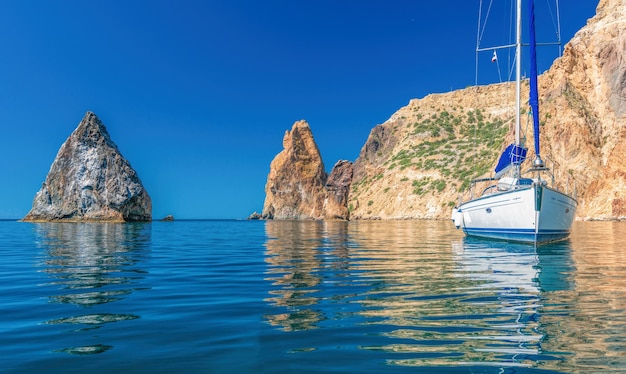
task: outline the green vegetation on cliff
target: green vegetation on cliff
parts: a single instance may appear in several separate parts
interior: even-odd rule
[[[468,191],[472,179],[488,173],[493,167],[502,148],[509,129],[510,121],[504,117],[484,110],[459,106],[433,105],[428,106],[412,103],[400,111],[397,116],[373,131],[369,139],[362,157],[368,164],[368,171],[352,181],[348,210],[352,213],[361,209],[364,216],[386,214],[388,207],[394,204],[406,204],[406,211],[418,209],[413,202],[424,201],[432,202],[429,207],[421,206],[422,210],[433,209],[432,197],[441,208],[448,209],[456,204],[456,199],[444,198],[439,200],[438,196],[452,196]],[[408,196],[428,199],[415,200]]]
[[[502,146],[502,140],[508,131],[508,127],[501,118],[486,118],[480,109],[474,111],[470,110],[464,113],[459,111],[450,112],[446,110],[440,111],[425,118],[420,112],[415,116],[416,120],[411,126],[408,136],[413,137],[424,138],[422,142],[415,142],[408,148],[403,148],[389,158],[386,163],[388,170],[412,168],[421,171],[437,171],[446,180],[428,177],[412,181],[414,194],[422,195],[431,192],[441,192],[451,180],[459,180],[462,184],[456,188],[462,192],[468,188],[471,177],[484,174],[492,167]]]

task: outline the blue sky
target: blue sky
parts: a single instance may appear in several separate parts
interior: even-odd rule
[[[138,173],[153,200],[153,216],[156,220],[170,213],[177,218],[242,218],[262,209],[269,164],[282,147],[282,137],[296,120],[308,120],[328,171],[340,159],[355,161],[371,129],[413,99],[461,88],[474,84],[478,0],[403,0],[381,1],[317,0],[313,1],[193,0],[171,1],[149,0],[60,0],[56,1],[6,0],[0,2],[0,127],[0,218],[21,218],[28,212],[57,152],[88,110],[97,113],[123,154]],[[595,14],[596,0],[561,0],[562,39],[565,43]],[[551,19],[538,26],[554,33]],[[546,0],[537,0],[540,11]],[[547,69],[550,57],[539,70]]]

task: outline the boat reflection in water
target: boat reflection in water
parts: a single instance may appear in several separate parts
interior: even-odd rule
[[[571,250],[569,240],[538,247],[530,245],[488,241],[466,238],[452,244],[454,258],[458,265],[454,276],[465,280],[458,290],[465,295],[463,302],[472,306],[474,317],[480,317],[471,324],[476,329],[462,338],[472,347],[465,351],[465,363],[475,363],[479,361],[483,364],[506,367],[515,366],[536,366],[538,361],[561,360],[544,353],[542,347],[548,333],[542,321],[542,315],[547,298],[545,293],[571,290],[573,288]]]
[[[135,285],[146,275],[137,265],[141,258],[145,249],[150,246],[150,224],[89,223],[36,223],[34,228],[38,238],[37,245],[45,250],[45,254],[40,265],[42,271],[50,276],[51,280],[42,286],[50,288],[49,301],[53,303],[76,306],[72,308],[59,308],[60,313],[65,315],[50,319],[44,323],[51,325],[66,325],[79,326],[64,337],[74,343],[86,337],[87,331],[100,328],[106,323],[137,319],[138,315],[131,313],[116,313],[103,305],[124,299],[137,289]],[[59,350],[70,354],[91,354],[100,353],[110,349],[110,345],[100,343],[66,347]]]
[[[540,369],[571,372],[583,367],[593,371],[609,370],[623,364],[624,320],[626,283],[623,267],[624,252],[615,240],[626,240],[626,225],[618,232],[589,232],[578,226],[572,239],[540,246],[467,238],[449,229],[444,221],[284,222],[269,222],[265,223],[266,233],[265,280],[269,283],[264,319],[276,329],[269,334],[285,352],[316,352],[322,361],[328,355],[359,361],[361,365],[416,366],[421,369],[434,371],[462,367],[470,371],[485,372],[509,368],[513,370]],[[602,362],[604,357],[611,357],[610,361]]]

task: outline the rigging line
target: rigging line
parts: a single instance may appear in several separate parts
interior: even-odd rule
[[[509,62],[508,64],[510,68],[508,71],[508,74],[507,81],[510,82],[513,80],[513,75],[515,71],[515,63],[511,63],[510,60],[510,56],[509,58]],[[516,57],[516,52],[513,57],[514,57],[514,61]]]
[[[475,63],[475,87],[479,86],[478,85],[478,60],[480,41],[481,20],[482,6],[482,0],[480,0],[479,4],[478,17],[477,27],[476,42]]]
[[[478,50],[479,48],[481,36],[480,37],[481,24],[482,4],[482,0],[480,0],[478,12],[477,32],[476,37],[476,49]]]
[[[483,34],[486,28],[486,24],[493,4],[493,0],[490,1],[489,6],[487,9],[487,13],[486,13],[484,22],[481,30],[481,20],[482,22],[481,14],[483,6],[483,2],[482,0],[480,1],[479,10],[478,28],[477,41],[477,48],[479,47],[480,43],[481,39],[482,41]]]
[[[515,45],[515,29],[513,25],[515,25],[514,18],[514,13],[515,15],[514,8],[514,2],[512,1],[510,2],[509,17],[509,26],[510,24],[509,31],[508,43]]]
[[[510,45],[515,46],[516,41],[515,40],[515,28],[512,26],[515,25],[514,18],[515,13],[514,9],[514,1],[510,1],[509,18],[509,34],[508,41]],[[515,64],[511,62],[511,52],[510,54],[511,49],[506,49],[508,50],[507,55],[507,64],[510,68],[508,72],[507,80],[509,83],[512,79]],[[515,55],[513,60],[515,62]],[[512,50],[515,51],[515,49]]]
[[[502,80],[501,71],[498,59],[496,58],[495,62],[496,64],[497,69],[499,78],[499,83],[502,83]]]
[[[482,23],[483,0],[480,0],[479,7],[478,26],[477,35],[476,50],[475,59],[476,57],[475,66],[475,91],[476,89],[478,94],[474,95],[475,100],[479,100],[479,96],[478,92],[479,88],[478,76],[479,72],[479,62],[480,46],[484,32],[486,28],[486,24],[493,4],[493,0],[490,0],[489,6],[486,13],[484,23]],[[473,143],[476,143],[478,136],[478,124],[474,123],[472,134],[472,139]],[[478,163],[472,163],[472,173],[473,179],[479,176],[478,174],[479,170],[477,164]],[[478,108],[478,103],[475,104],[472,116],[476,117],[476,113]]]
[[[562,51],[561,32],[560,17],[559,0],[556,0],[556,5],[557,25],[557,37],[559,45],[559,57],[563,56],[562,55]]]
[[[517,31],[515,27],[516,23],[514,17],[516,16],[516,12],[515,1],[511,1],[510,3],[509,16],[510,20],[508,25],[511,25],[509,29],[509,41],[513,43],[517,43],[516,38],[516,33]],[[513,54],[513,61],[510,60],[511,55],[509,49],[509,67],[510,67],[507,81],[512,82],[515,71],[515,66],[516,66],[515,62],[517,58],[518,48],[513,48],[514,53]]]
[[[561,55],[561,43],[560,20],[559,5],[559,1],[555,0],[556,8],[556,24],[555,21],[555,17],[549,0],[546,0],[546,3],[549,9],[549,12],[552,23],[555,30],[557,39],[557,43],[553,44],[558,44],[559,48],[558,47],[559,53],[559,58]]]
[[[480,0],[479,5],[476,46],[475,61],[475,90],[479,91],[478,77],[479,61],[480,45],[486,26],[487,21],[493,4],[493,0],[490,0],[489,6],[486,13],[484,22],[481,27],[482,20],[483,0]],[[474,143],[476,142],[478,129],[478,124],[474,123],[472,134],[472,139]],[[476,163],[473,163],[472,169],[473,179],[478,176],[478,167]],[[478,108],[476,104],[472,115],[476,116]],[[475,100],[478,100],[479,94],[474,95]]]

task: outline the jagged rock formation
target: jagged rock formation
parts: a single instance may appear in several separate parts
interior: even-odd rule
[[[283,150],[275,157],[270,166],[270,171],[265,189],[266,195],[262,216],[266,219],[323,219],[323,198],[322,193],[327,177],[319,150],[314,140],[308,123],[304,121],[299,121],[293,124],[292,130],[286,132],[283,139]]]
[[[334,166],[326,182],[325,187],[324,216],[328,219],[349,219],[349,212],[347,204],[349,196],[351,183],[353,176],[353,163],[346,160],[339,160]]]
[[[149,196],[136,173],[111,139],[105,127],[94,113],[88,111],[76,129],[61,147],[40,190],[35,196],[31,211],[24,217],[23,221],[151,221],[152,204]]]
[[[491,175],[500,152],[512,139],[515,88],[513,82],[469,88],[412,100],[383,123],[374,127],[353,166],[352,179],[342,184],[351,186],[347,202],[350,219],[449,219],[450,211],[461,195],[467,194],[471,178]],[[566,46],[562,57],[556,60],[551,69],[539,77],[540,119],[542,126],[542,155],[554,172],[561,187],[572,193],[575,188],[579,204],[577,219],[626,219],[626,165],[622,160],[626,152],[626,31],[626,0],[600,0],[596,13]],[[288,164],[277,170],[272,164],[273,179],[280,179],[282,173],[293,173]],[[527,129],[526,144],[532,153],[533,145],[532,131]],[[524,81],[522,100],[527,101],[528,87]],[[299,210],[285,199],[283,209],[288,210],[287,205]],[[323,218],[324,214],[316,214],[307,218]],[[294,179],[292,185],[299,183]]]
[[[596,13],[568,44],[562,58],[556,62],[545,77],[546,97],[557,105],[566,105],[569,110],[554,112],[554,132],[548,133],[546,138],[560,140],[552,143],[554,155],[563,156],[563,164],[569,163],[578,185],[579,203],[578,216],[583,219],[626,219],[626,166],[623,161],[626,150],[626,31],[626,3],[622,0],[600,0]]]
[[[312,134],[310,127],[306,121],[297,121],[292,127],[291,131],[286,132],[283,139],[283,150],[275,157],[270,166],[270,171],[265,189],[266,197],[262,214],[262,219],[348,219],[348,213],[345,204],[349,190],[349,184],[352,172],[350,162],[338,162],[329,178],[325,171],[321,156]]]
[[[247,219],[250,220],[259,220],[263,219],[263,215],[255,211],[253,213],[249,215]]]

